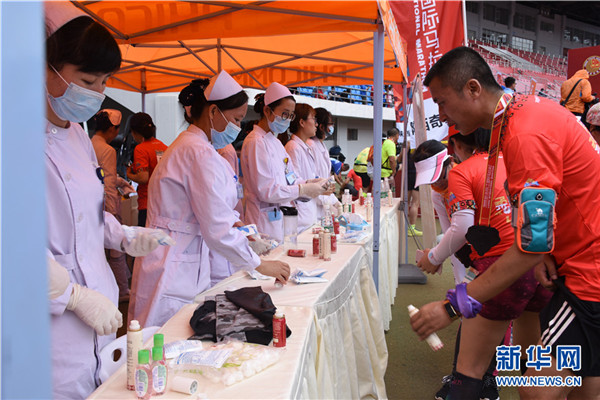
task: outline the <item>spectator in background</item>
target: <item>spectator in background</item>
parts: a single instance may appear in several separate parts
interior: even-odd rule
[[[104,173],[104,186],[105,198],[104,205],[105,211],[110,213],[121,223],[120,207],[121,199],[118,189],[119,188],[125,193],[130,193],[135,192],[134,188],[126,181],[117,175],[117,158],[115,149],[109,143],[113,141],[118,134],[122,116],[120,111],[112,109],[105,109],[100,111],[95,115],[96,131],[91,140],[98,162]],[[125,253],[111,249],[105,249],[109,265],[115,276],[119,290],[119,301],[126,301],[129,297],[129,282],[130,272],[126,262],[126,257]]]
[[[332,146],[329,150],[329,157],[338,160],[343,163],[344,163],[346,159],[345,155],[341,152],[341,147],[338,145],[334,145],[336,146]]]
[[[420,204],[419,188],[415,186],[417,173],[415,164],[414,155],[409,146],[407,150],[407,161],[406,165],[407,171],[407,185],[409,209],[408,210],[408,215],[410,226],[408,234],[410,236],[422,236],[423,232],[416,229],[416,221],[418,216],[418,212]],[[402,162],[402,156],[398,155],[398,162]]]
[[[504,86],[503,88],[504,92],[513,95],[516,91],[516,80],[514,77],[508,76],[504,79]]]
[[[138,183],[138,226],[146,226],[148,187],[148,183],[155,168],[167,147],[166,145],[156,138],[156,128],[149,114],[140,112],[133,115],[130,119],[129,124],[132,136],[138,144],[134,149],[133,163],[128,169],[127,174],[128,178]]]
[[[366,147],[358,154],[354,161],[354,170],[357,175],[361,177],[363,188],[363,190],[367,190],[371,183],[371,179],[367,171],[368,158],[370,150],[370,147]]]
[[[584,68],[576,72],[573,76],[561,84],[561,97],[560,104],[562,105],[575,115],[581,117],[585,110],[585,103],[588,103],[594,100],[594,96],[592,94],[592,89],[589,80],[589,74]]]
[[[381,177],[384,178],[392,177],[395,175],[397,168],[397,162],[396,147],[399,137],[399,129],[393,128],[387,131],[387,137],[382,144],[381,173]],[[368,161],[373,162],[372,148],[371,146],[367,160]]]
[[[353,169],[349,169],[348,164],[342,164],[340,173],[334,175],[336,180],[340,187],[340,195],[343,194],[344,190],[348,189],[350,194],[353,196],[353,200],[357,199],[359,194],[358,189],[362,187],[362,179]],[[343,171],[348,171],[347,175],[344,178],[341,173]]]

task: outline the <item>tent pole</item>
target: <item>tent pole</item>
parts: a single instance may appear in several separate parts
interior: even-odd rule
[[[401,192],[403,217],[408,215],[409,204],[408,199],[408,121],[408,112],[407,108],[408,104],[407,98],[408,94],[408,85],[406,82],[403,86],[403,103],[404,117],[403,122],[404,130],[403,128],[404,136],[402,150],[402,190]],[[405,223],[403,226],[406,228],[400,234],[404,236],[404,264],[408,264],[408,246],[406,222],[409,218],[404,218]]]
[[[218,66],[217,64],[218,73],[220,73],[222,69],[222,55],[221,38],[217,38],[217,60]]]
[[[408,262],[408,246],[409,212],[410,205],[408,197],[409,196],[408,189],[408,122],[409,117],[408,104],[408,83],[403,85],[404,135],[404,144],[402,150],[402,196],[401,205],[403,224],[404,229],[398,234],[402,236],[401,244],[404,243],[404,255],[403,260],[400,260],[398,268],[398,284],[423,284],[427,283],[427,276],[415,265]]]
[[[146,112],[146,101],[145,103],[146,97],[147,86],[146,81],[146,69],[142,67],[141,74],[141,91],[142,95],[141,100],[141,106],[142,112]]]
[[[382,124],[383,92],[383,75],[384,53],[384,32],[383,23],[378,24],[377,31],[373,33],[374,53],[374,59],[373,86],[374,90],[373,109],[373,153],[374,157],[373,164],[373,199],[374,203],[373,212],[373,269],[372,274],[377,291],[379,294],[379,264],[380,218],[381,188],[380,184],[382,168],[381,170]]]

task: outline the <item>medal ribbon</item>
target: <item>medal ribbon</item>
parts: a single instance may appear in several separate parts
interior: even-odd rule
[[[479,225],[490,226],[491,214],[491,205],[493,194],[497,168],[497,164],[499,156],[499,147],[505,116],[505,111],[509,104],[513,100],[513,96],[505,93],[499,100],[496,107],[491,125],[491,134],[488,152],[488,161],[486,170],[485,183],[483,193],[483,198],[479,220]]]

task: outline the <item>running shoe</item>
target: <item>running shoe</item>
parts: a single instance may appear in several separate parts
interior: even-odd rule
[[[422,231],[417,230],[415,226],[416,225],[411,225],[408,230],[408,236],[411,237],[415,236],[418,237],[423,236],[423,235]]]
[[[440,389],[435,395],[435,400],[445,400],[449,392],[451,387],[451,383],[453,379],[453,375],[447,375],[442,378],[442,382],[443,386]]]
[[[500,399],[499,395],[499,391],[497,386],[496,381],[494,376],[486,373],[483,377],[483,386],[482,391],[480,396],[480,400],[498,400]]]

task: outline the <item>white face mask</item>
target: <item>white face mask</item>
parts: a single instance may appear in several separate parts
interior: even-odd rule
[[[332,125],[328,127],[328,133],[327,131],[328,136],[329,136],[333,135],[334,131],[334,126]]]
[[[289,118],[285,120],[280,116],[276,115],[275,114],[275,118],[273,122],[269,121],[267,117],[267,119],[268,125],[272,133],[276,135],[284,132],[289,128],[290,122],[291,122]]]
[[[68,86],[64,94],[56,99],[47,92],[47,96],[50,106],[56,115],[62,120],[76,122],[83,122],[87,121],[91,118],[100,110],[102,103],[105,99],[105,95],[89,89],[84,88],[73,83],[68,83],[56,70],[52,65],[51,67],[56,73]]]
[[[227,119],[219,108],[219,111],[225,120],[228,122],[227,125],[223,131],[218,131],[214,129],[212,119],[211,122],[211,141],[213,146],[216,150],[223,148],[234,141],[237,137],[241,129],[241,128],[236,125],[232,122]]]

